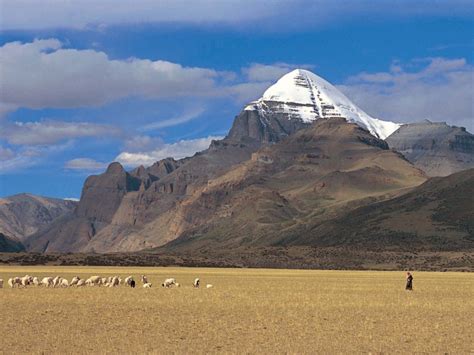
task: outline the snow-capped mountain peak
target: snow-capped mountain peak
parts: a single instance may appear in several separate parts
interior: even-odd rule
[[[246,106],[245,110],[258,110],[264,118],[267,113],[288,115],[288,119],[297,119],[308,123],[320,118],[339,117],[343,117],[349,122],[355,123],[366,129],[374,135],[382,139],[386,138],[401,126],[400,124],[388,121],[379,120],[370,116],[349,100],[346,96],[330,83],[310,71],[301,69],[296,69],[280,78],[276,83],[267,89],[259,100],[253,102]]]

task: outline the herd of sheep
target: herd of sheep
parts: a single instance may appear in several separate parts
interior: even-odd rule
[[[54,277],[43,277],[42,279],[28,275],[21,277],[13,277],[8,279],[8,284],[11,288],[32,286],[57,288],[60,287],[77,287],[90,286],[117,287],[122,285],[135,288],[136,283],[133,277],[129,276],[123,279],[118,276],[101,277],[99,276],[92,276],[86,279],[82,279],[78,276],[73,277],[70,282],[66,279],[59,276]],[[162,287],[168,288],[173,287],[180,287],[180,285],[175,278],[166,278],[162,284]],[[148,280],[147,276],[141,275],[140,279],[143,288],[151,288],[152,284]],[[200,282],[199,278],[196,278],[193,283],[193,287],[198,288],[200,287]],[[0,288],[3,288],[3,280],[0,278]],[[206,288],[211,288],[214,286],[207,283]]]

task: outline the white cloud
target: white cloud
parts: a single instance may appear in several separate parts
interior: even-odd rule
[[[412,122],[427,119],[434,121],[444,121],[450,124],[466,127],[470,132],[474,132],[474,92],[473,88],[474,76],[474,68],[463,59],[428,58],[420,60],[415,60],[405,66],[395,62],[387,72],[371,73],[361,73],[348,79],[346,84],[338,86],[343,92],[363,109],[372,115],[382,119],[400,122]]]
[[[472,3],[468,0],[433,1],[427,0],[398,0],[394,2],[390,0],[355,0],[342,2],[330,0],[278,0],[266,1],[244,0],[202,0],[198,1],[186,0],[84,0],[78,1],[38,0],[0,0],[0,7],[4,14],[1,25],[3,29],[79,28],[100,31],[107,30],[108,25],[121,24],[154,23],[215,24],[247,27],[258,24],[259,29],[268,27],[276,29],[300,28],[356,19],[383,18],[406,16],[467,16],[472,15]]]
[[[6,161],[11,159],[14,158],[15,154],[11,149],[0,146],[0,161]]]
[[[126,151],[119,154],[114,160],[117,161],[128,167],[135,167],[141,165],[148,166],[159,160],[170,157],[177,159],[191,156],[198,152],[199,152],[208,148],[212,140],[218,140],[224,137],[212,136],[208,137],[188,140],[183,140],[169,144],[164,144],[152,150],[132,153]]]
[[[93,159],[87,158],[75,158],[77,159],[73,159],[66,162],[65,167],[65,168],[69,170],[88,171],[86,172],[99,171],[104,169],[107,167],[107,163],[100,162]]]
[[[1,162],[0,167],[0,174],[4,174],[22,170],[22,169],[37,165],[44,161],[45,158],[52,155],[60,153],[65,150],[71,148],[71,144],[67,142],[63,144],[40,146],[22,146],[13,148],[3,148],[0,159]]]
[[[151,98],[173,98],[185,96],[218,96],[222,94],[217,88],[217,82],[220,77],[219,73],[210,69],[186,67],[166,61],[131,58],[127,60],[112,60],[103,52],[92,50],[63,49],[60,41],[54,39],[36,40],[30,43],[10,42],[0,47],[0,53],[2,72],[2,92],[0,98],[0,109],[7,112],[17,107],[24,107],[36,109],[47,108],[71,108],[100,105],[115,100],[132,96]],[[224,79],[228,75],[223,73]]]
[[[118,136],[122,134],[121,130],[115,127],[84,122],[73,123],[73,122],[56,121],[50,120],[51,121],[31,122],[15,122],[11,124],[5,124],[0,127],[0,137],[11,144],[18,145],[45,145],[57,143],[69,139],[84,137],[107,136]]]
[[[179,125],[190,121],[197,118],[206,111],[201,107],[199,108],[195,108],[175,117],[163,120],[160,120],[156,122],[146,125],[139,129],[141,131],[149,131],[169,127]]]

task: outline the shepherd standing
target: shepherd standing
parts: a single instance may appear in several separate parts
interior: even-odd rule
[[[411,273],[409,272],[407,272],[406,281],[406,290],[410,290],[411,292],[413,289],[413,277]]]

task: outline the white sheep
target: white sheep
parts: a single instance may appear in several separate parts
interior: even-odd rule
[[[80,279],[76,284],[77,287],[82,287],[86,285],[86,280],[82,279]]]
[[[141,275],[141,281],[143,284],[147,284],[148,282],[147,276],[145,275]]]
[[[70,286],[76,286],[81,279],[79,278],[81,277],[75,276],[74,276],[71,281],[69,285]]]
[[[21,278],[17,277],[13,277],[8,280],[8,283],[11,288],[14,288],[15,286],[20,287],[22,285],[21,280]]]
[[[194,280],[193,287],[198,288],[199,288],[200,284],[200,280],[201,279],[197,278]]]
[[[119,278],[116,276],[114,276],[111,281],[110,283],[109,281],[109,287],[115,287],[119,286]]]
[[[61,278],[59,286],[64,287],[69,287],[69,281],[68,283],[67,279]]]
[[[143,283],[143,288],[151,288],[152,284],[150,283],[145,283],[144,285]]]
[[[173,278],[168,278],[167,280],[166,278],[162,285],[162,287],[168,288],[171,287],[171,286],[176,284],[176,280]]]
[[[53,285],[53,278],[51,277],[44,277],[41,281],[41,285],[45,286],[46,287],[52,287]]]
[[[61,278],[60,276],[56,276],[53,280],[53,287],[58,287],[60,283]]]
[[[207,284],[206,287],[208,289],[213,287],[213,285],[211,284]]]
[[[33,278],[32,282],[34,286],[40,286],[40,282],[38,278],[39,277],[33,277]]]
[[[20,278],[20,282],[23,287],[29,286],[33,279],[31,276],[27,275],[23,276],[25,277]]]
[[[102,279],[101,280],[100,276],[92,276],[86,280],[86,285],[91,286],[99,285],[100,286]]]

